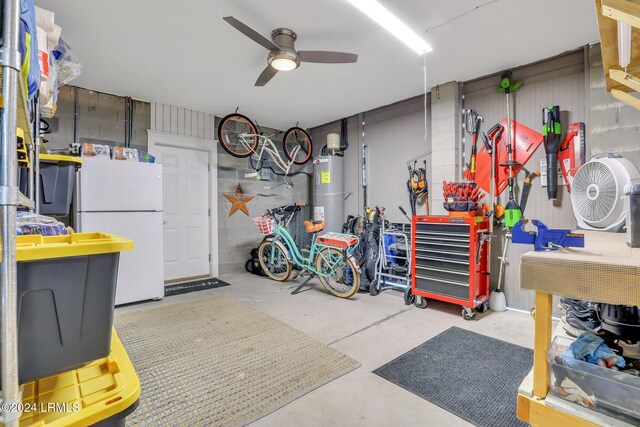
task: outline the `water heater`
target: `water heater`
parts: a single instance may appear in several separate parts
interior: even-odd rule
[[[313,161],[313,194],[314,220],[324,220],[326,223],[325,231],[341,232],[343,224],[345,220],[344,209],[345,190],[344,189],[344,158],[340,156],[318,156]]]

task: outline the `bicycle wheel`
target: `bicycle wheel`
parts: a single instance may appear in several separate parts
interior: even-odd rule
[[[341,298],[348,298],[355,294],[358,290],[359,284],[359,273],[351,258],[347,257],[338,249],[324,247],[316,257],[315,262],[315,269],[319,272],[318,276],[322,284],[329,293]]]
[[[292,266],[285,253],[284,247],[279,243],[271,241],[263,241],[258,248],[258,258],[261,267],[267,276],[276,281],[283,282],[287,280],[290,276],[292,271]]]
[[[311,139],[308,133],[300,127],[292,127],[285,132],[283,139],[283,147],[285,155],[289,161],[291,161],[295,164],[300,165],[305,164],[311,158],[313,149]],[[296,147],[301,147],[294,153]]]
[[[257,128],[249,118],[241,114],[234,113],[226,116],[222,119],[218,126],[218,139],[224,150],[232,156],[240,158],[245,158],[251,155],[257,147],[258,143]],[[254,137],[240,137],[244,134],[250,134]]]

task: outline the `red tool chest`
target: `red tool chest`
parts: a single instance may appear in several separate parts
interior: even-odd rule
[[[481,237],[488,232],[488,222],[486,218],[469,216],[463,217],[439,216],[413,216],[412,221],[412,295],[424,298],[439,300],[463,306],[462,315],[466,320],[474,319],[476,310],[482,312],[486,310],[489,297],[489,276],[487,272],[487,264],[488,240]],[[426,303],[421,305],[417,306],[426,307]]]

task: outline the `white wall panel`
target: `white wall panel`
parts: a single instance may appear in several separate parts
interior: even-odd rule
[[[151,130],[162,132],[207,139],[215,139],[214,124],[214,115],[196,111],[166,104],[153,102],[151,105]]]

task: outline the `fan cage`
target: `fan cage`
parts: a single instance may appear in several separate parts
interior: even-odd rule
[[[610,215],[614,209],[618,196],[618,189],[616,177],[611,169],[603,163],[595,161],[583,165],[578,171],[574,179],[572,186],[572,200],[576,214],[587,223],[596,223],[602,221]]]

